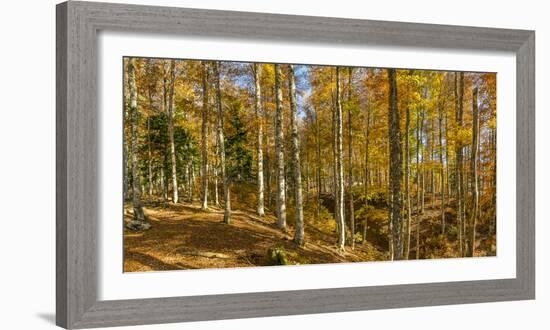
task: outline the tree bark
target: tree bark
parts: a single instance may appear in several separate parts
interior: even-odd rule
[[[230,182],[226,169],[225,139],[224,136],[224,116],[222,104],[222,100],[220,83],[219,62],[215,61],[213,66],[215,82],[217,113],[217,139],[219,146],[219,153],[220,167],[222,179],[224,196],[224,214],[223,223],[230,224],[231,211],[230,190],[229,186]]]
[[[345,249],[345,242],[344,201],[344,188],[343,165],[343,131],[342,108],[340,100],[340,67],[336,67],[336,81],[335,100],[336,104],[335,121],[336,145],[336,183],[337,187],[336,192],[337,204],[336,217],[340,230],[338,238],[338,248],[342,253]]]
[[[260,80],[261,70],[261,66],[254,62],[253,66],[253,70],[255,86],[255,113],[257,124],[257,186],[258,201],[257,210],[257,214],[260,216],[264,216],[264,186],[263,163],[263,131],[261,93],[261,84]]]
[[[152,152],[151,134],[150,132],[151,128],[151,124],[150,113],[147,116],[147,145],[148,157],[147,161],[148,171],[148,199],[151,200],[153,192],[153,174],[152,165],[153,161]],[[148,82],[147,91],[148,95],[149,111],[152,112],[154,108],[153,103],[153,95],[155,86]],[[152,60],[148,58],[146,62],[147,68],[146,73],[150,72],[152,64]]]
[[[296,89],[294,71],[293,65],[289,65],[288,70],[290,109],[291,132],[292,146],[292,158],[294,186],[295,212],[295,229],[294,242],[299,246],[304,246],[304,230],[303,207],[302,185],[300,155],[300,146],[298,132],[296,97]]]
[[[282,127],[283,123],[282,95],[281,82],[281,70],[279,65],[275,63],[275,78],[276,100],[276,115],[275,119],[276,123],[275,128],[276,152],[277,164],[277,224],[279,229],[286,230],[286,194],[285,192],[286,188],[284,162],[284,136]]]
[[[368,196],[370,180],[369,165],[369,159],[370,123],[371,121],[369,107],[370,105],[368,101],[368,90],[365,90],[366,97],[367,103],[365,107],[366,111],[365,148],[365,164],[364,169],[365,173],[364,190],[364,207],[365,211],[363,227],[362,244],[365,244],[367,241],[368,217]],[[366,74],[368,80],[368,68]]]
[[[319,110],[320,109],[316,108],[315,113],[316,147],[316,158],[317,168],[316,166],[317,171],[316,175],[317,187],[317,194],[316,215],[316,219],[318,220],[320,219],[321,197],[322,188],[321,169],[321,154],[320,133]]]
[[[411,232],[411,213],[410,186],[410,163],[409,159],[410,151],[409,141],[410,121],[410,110],[407,105],[406,110],[405,147],[405,176],[404,180],[405,184],[406,208],[407,216],[406,223],[406,227],[405,250],[403,255],[404,259],[409,259],[410,248]]]
[[[130,104],[131,126],[131,165],[133,192],[133,196],[132,200],[133,204],[133,220],[128,227],[137,230],[147,229],[149,225],[145,217],[141,201],[141,187],[139,169],[138,156],[137,152],[138,146],[137,136],[138,124],[138,99],[136,83],[135,62],[135,58],[130,58],[128,61],[127,71],[128,69],[128,81]]]
[[[201,130],[202,144],[202,160],[201,158],[202,166],[202,173],[201,177],[202,183],[202,199],[201,210],[208,210],[208,174],[209,169],[208,158],[208,153],[209,117],[209,101],[208,88],[209,76],[207,63],[204,61],[202,61],[202,93],[203,91],[202,100],[202,126]]]
[[[443,157],[443,133],[442,133],[444,105],[440,103],[439,110],[439,114],[438,118],[439,122],[439,152],[440,168],[441,166],[440,173],[441,183],[440,187],[441,201],[441,234],[445,234],[446,221],[445,216],[446,205],[445,192],[445,181],[444,177],[445,169]]]
[[[456,186],[457,192],[457,224],[459,228],[459,255],[464,257],[464,252],[463,211],[463,200],[464,202],[463,193],[463,149],[461,143],[457,137],[455,154],[456,158],[456,174],[457,182]],[[459,133],[462,128],[463,122],[463,104],[464,82],[464,76],[463,71],[459,73],[455,73],[455,115],[457,134]]]
[[[217,133],[215,141],[216,142],[215,151],[215,163],[213,166],[213,178],[214,184],[213,182],[214,190],[214,202],[217,207],[219,207],[219,196],[218,181],[218,177],[219,157],[219,143]]]
[[[350,231],[351,237],[351,246],[353,250],[355,246],[355,223],[354,208],[353,185],[353,159],[352,161],[353,153],[353,143],[352,116],[351,112],[352,92],[352,69],[350,66],[348,69],[348,87],[347,104],[348,126],[348,184],[349,206]]]
[[[178,203],[178,193],[177,174],[177,170],[175,149],[174,136],[173,119],[174,93],[175,71],[175,60],[170,60],[170,68],[169,75],[170,73],[169,88],[168,101],[167,108],[168,130],[168,134],[169,140],[170,150],[172,177],[172,184],[173,192],[172,199],[173,203]]]
[[[469,256],[472,257],[475,255],[475,249],[476,229],[477,219],[479,210],[478,164],[479,136],[479,121],[478,98],[478,89],[477,87],[473,89],[472,112],[473,112],[472,135],[471,167],[472,195],[472,206],[471,225]]]
[[[331,91],[331,99],[332,103],[331,112],[331,125],[332,141],[331,139],[332,147],[332,169],[331,186],[335,201],[334,211],[334,215],[336,223],[336,230],[339,237],[341,231],[344,230],[340,225],[339,213],[340,207],[340,200],[338,196],[338,184],[337,180],[338,176],[337,163],[337,134],[336,115],[337,109],[336,99],[335,94],[336,96],[333,80],[334,82],[334,76],[332,68],[331,71],[330,79]],[[345,232],[343,235],[345,236]]]
[[[396,69],[388,69],[389,89],[389,101],[388,128],[390,147],[390,220],[392,234],[393,252],[393,258],[398,260],[402,259],[402,237],[401,233],[402,229],[401,208],[401,188],[402,166],[401,137],[400,126],[400,117],[398,107],[397,92]]]

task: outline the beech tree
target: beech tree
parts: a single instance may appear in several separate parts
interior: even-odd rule
[[[463,187],[464,189],[463,178],[463,151],[462,142],[457,139],[455,152],[456,158],[455,164],[456,188],[457,210],[457,218],[459,237],[459,252],[460,256],[464,256],[465,249],[464,242],[464,194]],[[463,106],[464,84],[464,72],[455,73],[455,115],[457,131],[457,135],[462,130],[463,120]]]
[[[351,66],[348,70],[348,90],[347,101],[346,108],[347,106],[348,126],[348,184],[349,206],[349,211],[348,211],[350,223],[351,246],[353,250],[355,246],[355,221],[354,208],[353,185],[354,181],[353,174],[353,140],[352,117],[352,69]]]
[[[281,83],[281,70],[279,65],[275,63],[275,79],[276,101],[275,132],[276,155],[277,161],[277,224],[279,229],[286,230],[286,192],[285,171],[284,148],[284,135],[282,126],[283,124],[282,94]]]
[[[223,222],[230,225],[231,217],[230,183],[229,178],[227,173],[226,164],[225,137],[224,136],[224,114],[222,104],[222,99],[220,83],[219,63],[215,62],[213,66],[213,72],[215,80],[217,115],[217,140],[219,151],[220,167],[223,185],[224,201],[224,213]]]
[[[404,245],[404,253],[403,255],[404,259],[408,259],[410,251],[411,227],[411,217],[412,209],[411,211],[410,180],[410,139],[410,107],[406,106],[405,133],[405,149],[404,153],[405,157],[405,175],[404,179],[405,187],[406,209],[407,218],[406,219],[406,233]]]
[[[343,129],[342,108],[340,98],[340,67],[336,67],[335,104],[336,102],[335,113],[336,159],[336,196],[337,202],[336,217],[340,230],[338,240],[338,248],[341,252],[345,250],[345,238],[344,205],[344,188],[343,165]]]
[[[209,79],[208,74],[208,68],[207,63],[203,60],[202,65],[203,72],[202,73],[202,87],[203,91],[202,106],[202,173],[201,180],[202,178],[202,206],[201,204],[202,211],[208,209],[208,173],[209,169],[208,162],[208,144],[209,114],[209,106],[208,83]]]
[[[175,60],[170,60],[169,79],[169,87],[167,104],[168,132],[169,141],[170,147],[170,151],[172,183],[172,199],[173,203],[178,203],[178,191],[177,170],[176,155],[175,151],[174,134],[174,126],[173,122],[174,110],[174,94],[175,76],[176,72],[175,67]]]
[[[137,136],[138,118],[138,99],[136,83],[135,58],[130,58],[127,65],[128,79],[129,100],[131,121],[131,165],[132,185],[133,221],[128,224],[128,228],[135,230],[143,230],[148,229],[150,225],[145,217],[141,201],[141,187],[138,163],[138,154],[137,150],[138,146]]]
[[[256,63],[254,63],[252,68],[254,76],[255,88],[255,110],[256,120],[258,124],[257,129],[257,182],[258,190],[257,188],[258,199],[257,212],[259,216],[264,216],[265,213],[264,208],[264,186],[263,163],[263,134],[262,111],[262,104],[261,100],[262,98],[260,77],[261,73],[261,67]]]
[[[393,247],[392,250],[392,259],[402,259],[402,239],[401,232],[402,228],[401,207],[401,192],[402,160],[399,118],[400,118],[397,102],[397,92],[396,73],[395,69],[388,69],[389,91],[389,111],[388,118],[390,149],[390,223]]]
[[[291,133],[292,145],[292,158],[294,186],[295,190],[294,196],[295,202],[295,233],[294,240],[297,245],[302,246],[304,245],[304,221],[303,208],[302,185],[301,173],[300,152],[300,146],[298,132],[296,97],[296,86],[293,65],[288,65],[288,72],[289,90],[290,110]]]
[[[477,87],[473,89],[472,104],[472,112],[473,116],[472,121],[472,138],[471,167],[472,195],[470,227],[471,225],[471,234],[469,252],[469,257],[473,257],[475,255],[476,239],[476,228],[478,215],[479,203],[478,162],[479,136],[479,120],[478,97],[478,89]]]

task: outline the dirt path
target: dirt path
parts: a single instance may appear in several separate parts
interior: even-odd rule
[[[296,247],[292,240],[294,230],[290,225],[288,232],[284,233],[277,229],[275,216],[269,214],[262,218],[256,216],[252,209],[236,210],[232,212],[232,223],[228,225],[222,223],[223,209],[213,208],[207,212],[201,211],[199,205],[183,204],[168,204],[164,206],[151,206],[144,209],[146,215],[151,222],[153,228],[144,232],[133,232],[125,229],[124,238],[124,271],[129,272],[142,271],[240,267],[268,265],[267,250],[276,247],[283,247],[291,264],[312,264],[380,260],[381,254],[368,243],[364,245],[358,244],[353,252],[349,247],[344,254],[338,254],[335,245],[336,235],[326,232],[306,223],[306,245],[302,248]],[[127,208],[125,214],[126,222],[131,219],[131,209]]]

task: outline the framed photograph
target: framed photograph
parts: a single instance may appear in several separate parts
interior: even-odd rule
[[[57,5],[57,243],[56,321],[65,329],[285,315],[531,299],[535,299],[535,31],[283,15],[70,1]]]

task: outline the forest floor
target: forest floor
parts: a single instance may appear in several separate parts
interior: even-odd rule
[[[124,236],[124,272],[210,268],[225,268],[269,265],[268,255],[267,251],[271,248],[283,248],[290,264],[313,264],[381,260],[384,256],[371,244],[356,244],[355,249],[347,248],[345,253],[338,253],[336,246],[336,235],[326,228],[305,224],[306,245],[298,248],[293,241],[294,230],[290,225],[285,233],[276,227],[276,218],[270,212],[263,217],[256,216],[255,210],[249,208],[233,210],[230,225],[223,223],[223,208],[210,207],[209,211],[202,211],[197,203],[166,203],[144,207],[145,214],[152,225],[151,229],[143,232],[135,232],[125,229]],[[125,213],[125,221],[129,221],[132,216],[131,208],[126,204]]]
[[[369,211],[369,224],[365,245],[360,238],[353,248],[346,246],[346,252],[339,253],[336,247],[336,236],[334,221],[314,220],[311,214],[305,216],[305,233],[306,243],[304,247],[297,247],[293,241],[294,230],[292,223],[292,214],[287,215],[288,224],[286,233],[276,227],[276,218],[270,210],[266,210],[266,215],[262,217],[256,215],[255,209],[244,204],[232,203],[234,208],[229,225],[223,223],[223,208],[210,206],[208,211],[201,210],[198,201],[194,203],[179,203],[145,202],[144,211],[152,226],[148,231],[138,232],[124,229],[124,272],[132,272],[211,268],[228,268],[271,265],[268,250],[275,248],[284,250],[289,264],[315,264],[349,262],[383,261],[388,259],[387,210],[382,207],[375,207]],[[441,222],[440,203],[426,204],[426,210],[421,220],[419,235],[420,252],[419,259],[456,257],[456,227],[451,226],[454,215],[450,207],[446,212],[448,233],[444,236],[439,235]],[[477,256],[496,255],[496,238],[492,235],[481,235],[477,244],[481,252]],[[411,258],[414,259],[416,254],[416,216],[413,211],[411,234]],[[132,209],[130,204],[125,204],[124,217],[125,221],[130,221],[132,217]],[[485,230],[483,226],[479,226],[480,234]]]

